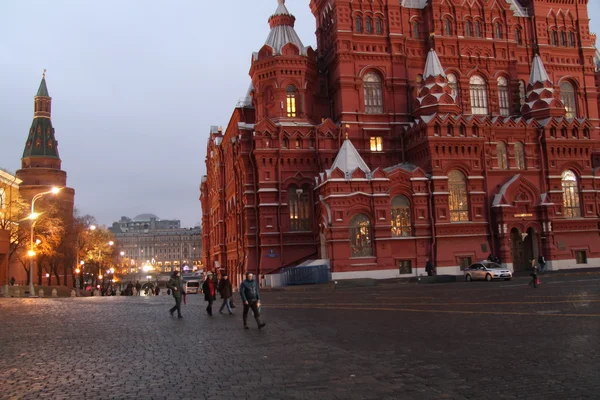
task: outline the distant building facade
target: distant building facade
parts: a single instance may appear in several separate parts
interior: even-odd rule
[[[152,266],[154,272],[171,272],[175,269],[194,270],[201,267],[201,228],[181,228],[180,220],[163,220],[152,214],[141,214],[132,219],[123,216],[120,221],[114,222],[109,230],[115,235],[120,251],[124,252],[122,261],[123,267],[129,273],[141,273],[144,266]]]
[[[295,19],[280,0],[276,10],[269,20],[271,31],[263,47],[252,55],[249,93],[235,108],[226,130],[211,130],[207,146],[206,173],[200,186],[203,217],[203,259],[208,268],[225,267],[238,279],[246,270],[266,275],[311,259],[328,259],[335,279],[367,277],[390,278],[419,274],[430,258],[441,273],[459,274],[470,263],[493,254],[514,271],[530,268],[532,258],[544,257],[550,270],[600,265],[599,106],[600,56],[595,48],[596,36],[590,33],[587,2],[539,0],[510,0],[484,3],[453,0],[388,0],[381,2],[353,2],[346,0],[310,0],[310,7],[316,19],[318,51],[304,46],[294,29]]]
[[[15,236],[19,227],[18,218],[19,220],[19,212],[17,204],[20,198],[19,187],[21,180],[7,171],[0,169],[0,286],[5,285],[13,276],[18,283],[27,279],[25,271],[16,259],[10,260],[11,241],[16,240]]]

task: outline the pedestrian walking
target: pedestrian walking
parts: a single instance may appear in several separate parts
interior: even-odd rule
[[[528,284],[531,286],[533,286],[533,288],[537,288],[537,287],[539,283],[538,272],[537,265],[535,264],[535,260],[534,258],[532,263],[533,267],[533,270],[531,274],[532,278],[531,282]]]
[[[202,288],[204,293],[205,299],[208,303],[206,310],[209,316],[212,316],[212,305],[216,298],[216,286],[213,279],[212,275],[210,271],[207,277],[203,284]]]
[[[243,312],[243,319],[244,329],[248,329],[247,320],[249,310],[252,309],[254,317],[257,323],[259,329],[264,328],[266,324],[260,321],[260,298],[257,284],[252,273],[246,273],[246,279],[242,283],[240,287],[240,294],[244,305]]]
[[[433,276],[434,272],[434,267],[432,263],[428,257],[426,264],[425,271],[426,271],[428,276]]]
[[[230,315],[233,314],[230,304],[231,299],[233,292],[232,285],[228,278],[228,274],[225,272],[222,277],[219,283],[218,289],[221,296],[223,300],[223,302],[219,310],[219,313],[223,314],[223,309],[226,305],[228,311]]]
[[[140,296],[141,294],[141,290],[142,286],[138,280],[135,285],[137,296]]]
[[[160,295],[160,287],[157,285],[155,289],[155,295],[158,296]]]
[[[183,293],[183,286],[179,271],[175,271],[172,275],[167,284],[167,287],[172,291],[175,302],[175,306],[169,310],[172,317],[176,310],[178,314],[178,318],[183,318],[181,314],[181,304]]]
[[[538,264],[540,268],[540,272],[543,274],[545,271],[546,262],[544,257],[540,254],[538,260]]]
[[[10,282],[10,286],[14,286],[15,280],[14,275],[12,278],[11,276]]]

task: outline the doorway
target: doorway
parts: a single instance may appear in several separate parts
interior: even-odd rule
[[[511,247],[513,266],[513,271],[526,271],[531,269],[531,259],[537,259],[539,255],[539,234],[535,228],[531,227],[528,228],[526,233],[521,233],[518,228],[513,228],[511,231]]]

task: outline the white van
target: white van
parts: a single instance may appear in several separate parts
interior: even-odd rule
[[[198,294],[200,291],[200,280],[189,280],[185,282],[185,293],[188,294]]]

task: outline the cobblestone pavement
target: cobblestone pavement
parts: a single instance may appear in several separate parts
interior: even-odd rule
[[[598,399],[600,395],[600,277],[543,277],[540,289],[528,288],[526,279],[490,283],[482,282],[430,285],[400,284],[327,291],[290,291],[263,293],[263,315],[268,327],[262,331],[241,329],[241,306],[235,309],[236,315],[207,316],[201,296],[188,296],[188,304],[183,306],[184,320],[169,317],[168,310],[173,301],[170,297],[110,297],[50,299],[0,299],[0,398],[5,399],[312,399]]]

